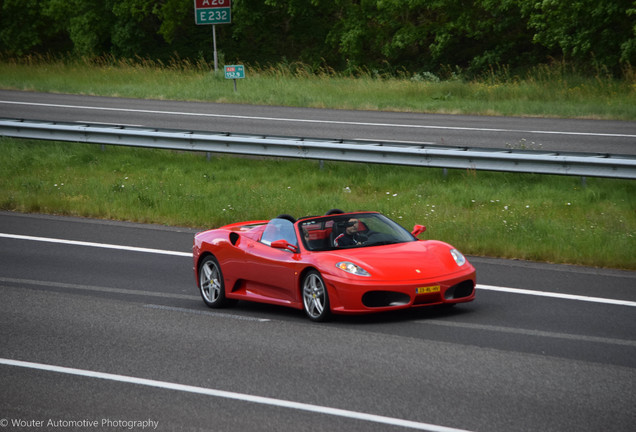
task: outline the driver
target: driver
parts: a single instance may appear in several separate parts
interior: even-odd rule
[[[362,243],[356,239],[356,233],[358,233],[359,227],[359,220],[352,217],[346,224],[345,231],[334,239],[334,246],[338,247],[347,246],[351,246],[356,245]]]

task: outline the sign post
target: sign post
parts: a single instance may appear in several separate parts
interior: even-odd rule
[[[194,0],[195,14],[195,21],[196,25],[213,25],[214,62],[215,72],[218,70],[215,25],[218,24],[227,24],[231,23],[231,0]]]

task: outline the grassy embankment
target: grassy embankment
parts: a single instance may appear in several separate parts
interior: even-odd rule
[[[52,213],[198,227],[211,227],[236,220],[269,218],[284,211],[298,216],[322,213],[329,208],[380,210],[408,228],[417,222],[429,226],[422,238],[444,239],[469,254],[636,269],[636,182],[590,178],[583,188],[579,178],[464,171],[452,171],[444,178],[442,170],[328,162],[322,171],[316,161],[255,160],[229,157],[212,158],[168,151],[95,146],[2,139],[0,157],[0,209],[30,212]],[[634,86],[627,82],[577,79],[581,82],[573,87],[561,75],[560,83],[535,78],[507,83],[450,81],[437,83],[392,79],[299,76],[272,69],[240,82],[236,95],[230,83],[196,67],[166,67],[70,63],[35,64],[28,66],[0,62],[0,88],[11,88],[134,97],[203,100],[342,108],[540,115],[635,119]]]
[[[238,91],[234,93],[232,81],[224,79],[221,66],[218,74],[209,71],[214,65],[181,63],[164,65],[149,61],[116,61],[110,58],[88,61],[67,61],[27,58],[17,62],[0,58],[0,88],[94,95],[157,99],[183,100],[343,109],[401,111],[524,116],[577,117],[607,119],[636,120],[636,73],[631,69],[625,69],[624,79],[613,79],[600,71],[594,76],[584,76],[562,64],[536,67],[524,76],[514,75],[505,68],[500,68],[477,80],[466,81],[449,71],[447,79],[441,80],[427,73],[397,77],[378,77],[371,72],[362,71],[355,77],[345,76],[328,71],[310,72],[302,65],[295,64],[246,69],[247,78],[238,82]]]

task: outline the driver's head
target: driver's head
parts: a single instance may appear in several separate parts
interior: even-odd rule
[[[354,218],[351,219],[350,218],[346,225],[346,233],[351,235],[352,234],[356,233],[358,230],[359,220]]]

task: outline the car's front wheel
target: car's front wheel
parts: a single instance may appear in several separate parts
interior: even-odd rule
[[[215,257],[210,255],[204,258],[199,267],[199,288],[202,297],[207,306],[214,308],[224,307],[229,305],[234,302],[225,298],[225,290],[223,277],[220,266]]]
[[[325,284],[320,274],[316,271],[312,270],[304,277],[302,285],[302,290],[304,311],[310,320],[320,322],[327,320],[331,315],[328,295]]]

